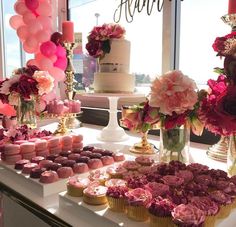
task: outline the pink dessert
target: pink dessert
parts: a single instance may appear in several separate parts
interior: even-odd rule
[[[18,140],[13,143],[19,145],[20,145],[29,141],[25,140]]]
[[[39,156],[47,157],[49,154],[49,150],[47,149],[48,150],[36,151],[36,155]]]
[[[161,183],[154,182],[150,182],[144,186],[145,189],[151,192],[151,193],[153,197],[154,198],[160,196],[166,196],[170,191],[170,190],[169,186]]]
[[[171,175],[167,175],[162,178],[162,179],[164,183],[172,187],[177,187],[181,186],[184,182],[184,179],[176,176]]]
[[[114,160],[112,156],[103,156],[102,155],[101,160],[104,166],[106,165],[110,165],[114,163]]]
[[[80,156],[80,154],[74,153],[70,154],[69,153],[68,158],[69,160],[73,160],[77,161]]]
[[[20,149],[22,155],[23,154],[35,152],[35,144],[32,142],[28,142],[27,143],[23,143],[20,145]]]
[[[174,223],[178,226],[200,226],[204,223],[205,219],[205,215],[203,211],[194,206],[190,204],[181,204],[174,208],[175,209],[171,212]]]
[[[191,171],[187,170],[180,170],[174,174],[178,177],[183,178],[185,183],[187,183],[191,181],[192,181],[193,177],[193,175]]]
[[[106,170],[109,175],[113,178],[122,178],[123,176],[124,175],[128,172],[127,169],[120,165],[118,166],[111,166],[106,169],[108,170]]]
[[[47,150],[48,145],[47,140],[37,140],[35,143],[35,148],[36,152],[41,151]]]
[[[35,156],[37,157],[33,157],[31,160],[32,163],[37,163],[38,165],[40,161],[45,160],[45,158],[41,156]]]
[[[82,156],[85,156],[90,157],[93,153],[90,151],[83,151],[79,154]]]
[[[20,154],[8,155],[3,155],[3,153],[1,157],[3,161],[10,165],[13,165],[18,161],[22,159],[22,156]]]
[[[90,172],[90,175],[87,177],[92,181],[97,181],[104,185],[105,181],[109,179],[109,176],[106,172],[106,171],[97,170],[95,171]]]
[[[210,197],[204,196],[195,196],[190,199],[190,203],[198,208],[204,212],[206,216],[211,216],[215,215],[219,212],[219,208],[218,204],[209,198]]]
[[[91,183],[89,179],[87,178],[71,177],[70,179],[69,177],[68,184],[78,188],[87,188],[90,184]]]
[[[208,186],[212,184],[212,177],[209,175],[205,174],[201,174],[201,175],[196,176],[194,180],[196,183],[201,184]]]
[[[51,160],[54,161],[58,156],[59,158],[59,154],[51,154],[47,156],[46,158],[47,160]]]
[[[127,181],[126,181],[122,179],[110,179],[106,181],[105,184],[106,187],[110,187],[117,186],[122,187],[123,186],[127,186]]]
[[[219,190],[214,191],[209,193],[210,194],[210,198],[218,204],[221,205],[228,205],[232,203],[232,199],[231,196]]]
[[[141,167],[141,165],[134,161],[126,161],[123,163],[123,167],[127,169],[128,170],[133,170],[131,171],[135,170],[139,170],[137,169]]]
[[[43,160],[39,162],[39,166],[42,168],[46,168],[47,165],[53,162],[50,160]]]
[[[79,173],[77,174],[81,173],[84,173],[89,171],[89,168],[87,164],[85,163],[76,163],[75,165],[74,163],[73,169],[74,173]]]
[[[84,189],[83,193],[90,196],[91,197],[101,196],[105,196],[107,191],[107,187],[99,185],[100,186],[96,185],[90,185],[85,189]]]
[[[71,151],[72,151],[72,146],[62,146],[61,148],[62,152]]]
[[[134,206],[145,206],[151,201],[152,197],[151,193],[148,191],[144,189],[140,188],[137,188],[129,191],[125,194],[128,204]]]
[[[34,168],[39,167],[37,163],[28,163],[24,165],[22,171],[23,174],[30,174],[31,170]]]
[[[60,138],[58,137],[52,137],[52,138],[48,140],[48,147],[51,148],[56,147],[60,147]]]
[[[125,198],[125,194],[128,192],[128,188],[125,186],[110,186],[112,187],[108,187],[106,194],[106,196],[119,199],[120,198]]]
[[[66,160],[61,163],[63,167],[64,166],[73,168],[74,164],[76,164],[76,161],[74,160]]]
[[[83,136],[81,135],[72,135],[72,138],[73,144],[76,143],[81,143],[83,140]]]
[[[72,146],[72,137],[68,135],[63,136],[61,138],[61,142],[62,146],[66,147],[67,146]]]
[[[60,152],[60,156],[61,156],[67,157],[71,154],[73,153],[69,150],[64,151]]]
[[[27,159],[31,160],[32,158],[36,157],[36,152],[31,152],[29,153],[23,153],[22,156],[23,159]]]
[[[22,170],[25,164],[30,163],[30,161],[25,159],[24,159],[17,161],[15,164],[15,169],[18,170]]]
[[[67,157],[59,156],[56,158],[55,158],[54,162],[62,164],[63,160],[64,161],[69,159]]]
[[[40,182],[43,183],[52,183],[58,181],[59,178],[57,172],[53,171],[46,171],[42,173],[40,177]]]
[[[58,167],[57,173],[60,179],[61,178],[67,178],[73,176],[73,171],[71,167],[60,167],[59,169]]]
[[[79,113],[81,110],[81,102],[78,100],[74,100],[72,106],[72,111],[70,112],[75,113]]]
[[[49,153],[52,154],[60,154],[61,150],[62,151],[61,147],[49,147]]]
[[[57,171],[60,167],[61,167],[63,166],[59,163],[53,163],[55,162],[51,163],[50,163],[46,165],[46,169],[49,170]]]
[[[89,165],[87,166],[91,169],[95,169],[103,167],[102,161],[99,159],[90,159],[87,164]]]
[[[138,169],[138,173],[139,172],[142,174],[146,174],[151,173],[151,166],[142,166]]]
[[[143,166],[149,166],[153,164],[154,162],[154,161],[151,157],[147,156],[138,156],[140,157],[136,157],[135,160],[136,162]]]
[[[125,159],[125,157],[123,153],[119,152],[120,153],[114,153],[113,155],[114,161],[119,162],[120,161],[124,161]]]
[[[5,144],[4,151],[4,155],[15,155],[20,153],[20,145],[14,144]]]
[[[30,177],[36,179],[40,178],[41,174],[45,171],[47,170],[44,168],[35,167],[37,168],[33,168],[30,173]]]
[[[75,150],[81,150],[83,147],[83,143],[81,142],[75,143],[75,141],[72,145],[72,149]]]

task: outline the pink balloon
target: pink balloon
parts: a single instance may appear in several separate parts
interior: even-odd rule
[[[55,91],[54,90],[52,91],[51,92],[47,94],[42,96],[42,99],[46,101],[47,102],[55,100],[57,97]]]
[[[43,16],[41,15],[37,17],[38,22],[41,24],[44,29],[48,29],[49,30],[50,29],[51,31],[52,27],[52,19],[50,17],[46,16]]]
[[[35,18],[35,20],[31,20],[28,24],[28,29],[31,34],[35,34],[44,28],[42,26]]]
[[[25,12],[27,13],[23,14],[23,20],[25,24],[27,24],[31,21],[36,19],[36,16],[31,12]]]
[[[29,34],[27,26],[23,25],[24,26],[20,26],[17,30],[17,34],[20,39],[24,41],[25,40],[26,40],[29,35]]]
[[[64,71],[56,67],[52,67],[49,71],[50,75],[52,75],[55,80],[58,81],[63,81],[65,79],[65,75]]]
[[[40,53],[37,53],[35,56],[36,61],[38,62],[42,61],[40,60],[46,57]]]
[[[13,106],[12,106],[8,104],[3,104],[1,100],[0,102],[0,113],[7,116],[16,116],[16,112]]]
[[[36,37],[39,43],[42,43],[48,41],[50,39],[50,35],[51,33],[47,30],[43,30],[41,31],[40,31],[36,33]]]
[[[40,3],[38,8],[36,10],[37,13],[42,16],[52,16],[52,9],[51,5],[47,2],[44,2]]]
[[[23,48],[25,52],[32,54],[37,52],[38,48],[33,48],[28,46],[26,42],[23,43]]]
[[[58,58],[56,62],[55,61],[54,66],[59,68],[63,70],[64,72],[67,66],[67,59],[65,58]]]
[[[16,2],[14,5],[14,8],[15,12],[21,15],[25,14],[26,12],[30,12],[29,11],[24,2],[18,2],[20,1]]]
[[[52,62],[55,63],[57,60],[57,56],[55,55],[53,55],[49,57]]]
[[[42,58],[39,62],[40,69],[43,70],[47,71],[53,67],[53,65],[52,61],[48,58],[44,57],[45,58]]]
[[[26,44],[29,48],[36,49],[34,50],[38,49],[38,43],[37,39],[33,36],[28,37],[25,41],[25,46]]]
[[[47,57],[49,57],[55,54],[56,50],[56,46],[52,41],[48,41],[43,43],[42,43],[40,47],[40,50],[43,55]]]
[[[38,8],[39,4],[38,0],[25,0],[25,4],[28,9],[32,10],[36,10]]]
[[[22,18],[23,17],[19,15],[15,15],[11,17],[9,21],[10,26],[14,29],[18,29],[20,26],[24,25],[24,23]]]
[[[66,51],[64,47],[63,48],[60,44],[57,46],[56,53],[57,57],[65,57],[66,55]]]

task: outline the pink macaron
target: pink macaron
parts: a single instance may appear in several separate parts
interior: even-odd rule
[[[60,147],[60,138],[58,137],[52,137],[52,138],[48,140],[48,147],[51,148],[56,147]]]
[[[66,136],[62,136],[61,139],[61,143],[63,147],[67,147],[72,145],[72,137],[68,135],[64,135]]]
[[[5,144],[4,151],[4,155],[12,155],[19,154],[20,152],[20,145],[14,144]]]
[[[22,154],[31,153],[35,151],[35,143],[31,142],[26,142],[28,143],[22,143],[20,146],[21,155]]]
[[[72,138],[73,144],[76,143],[81,143],[83,140],[83,136],[81,135],[72,135]]]
[[[6,162],[6,164],[13,165],[18,161],[22,159],[22,156],[19,154],[15,154],[13,155],[2,155],[1,157],[4,162]]]
[[[71,167],[60,167],[59,169],[58,167],[57,173],[60,179],[61,178],[67,178],[73,176],[74,172],[73,174],[73,171]]]
[[[18,140],[13,143],[16,144],[20,145],[24,143],[27,143],[29,141],[25,140]]]
[[[48,145],[47,140],[37,140],[35,143],[35,149],[36,151],[40,151],[47,150]]]
[[[22,158],[25,159],[31,160],[32,158],[36,157],[36,152],[31,152],[29,153],[24,153],[22,154]]]
[[[73,143],[72,147],[73,151],[75,149],[83,149],[83,143],[81,142],[76,143],[78,142],[74,143]]]
[[[50,171],[44,171],[42,174],[41,172],[40,180],[38,180],[42,183],[52,183],[58,181],[59,178],[57,172],[49,170]]]

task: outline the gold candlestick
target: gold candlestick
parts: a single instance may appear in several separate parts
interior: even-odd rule
[[[64,83],[66,84],[66,88],[65,92],[68,100],[73,100],[75,95],[74,86],[76,82],[74,78],[75,71],[73,65],[73,51],[76,46],[76,43],[64,42],[64,46],[66,50],[67,60],[67,67],[65,71],[66,77],[66,79]],[[66,126],[70,129],[77,128],[81,126],[81,122],[78,120],[77,120],[75,116],[71,117],[68,117],[66,120]]]

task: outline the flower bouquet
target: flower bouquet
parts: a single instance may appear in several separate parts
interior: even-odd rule
[[[123,106],[122,109],[122,117],[121,122],[122,126],[126,127],[127,128],[131,131],[141,133],[142,137],[141,142],[136,144],[129,150],[134,153],[147,154],[152,154],[156,152],[153,145],[148,142],[147,139],[147,135],[149,130],[158,128],[159,116],[158,109],[149,105],[149,101],[148,100],[138,105],[128,106]]]
[[[193,80],[186,76],[180,71],[175,70],[166,73],[161,76],[156,78],[153,82],[151,88],[150,99],[149,103],[151,107],[155,107],[158,108],[159,115],[161,124],[160,137],[160,157],[162,161],[168,162],[172,160],[176,160],[184,162],[188,162],[189,134],[190,125],[193,131],[197,134],[202,134],[203,126],[198,118],[196,111],[198,109],[199,103],[198,101],[199,97],[197,90],[197,86]]]
[[[45,109],[46,103],[43,98],[45,95],[51,92],[54,86],[54,81],[53,77],[49,75],[49,73],[45,71],[41,71],[35,66],[28,66],[16,70],[11,78],[4,80],[0,82],[0,98],[3,103],[6,103],[12,106],[16,109],[17,119],[19,125],[27,125],[31,128],[36,128],[36,113],[39,113]]]
[[[101,59],[105,56],[105,54],[110,52],[111,46],[111,39],[115,39],[123,38],[126,30],[119,25],[117,24],[104,24],[101,26],[97,26],[93,28],[88,37],[88,43],[86,44],[86,48],[90,56]]]
[[[236,154],[235,150],[236,146],[235,140],[236,130],[236,67],[236,59],[235,55],[236,51],[236,32],[233,32],[223,37],[217,37],[213,45],[213,49],[217,52],[217,56],[224,57],[224,68],[215,68],[215,72],[219,74],[217,79],[215,80],[212,79],[208,80],[208,84],[209,88],[205,95],[200,104],[199,115],[201,119],[205,126],[209,131],[222,136],[222,138],[230,138],[231,142],[230,142],[227,160],[228,162],[229,171],[232,175],[236,174]],[[222,152],[215,152],[211,155],[214,158],[218,158],[227,153],[223,151],[228,147],[226,146]]]

